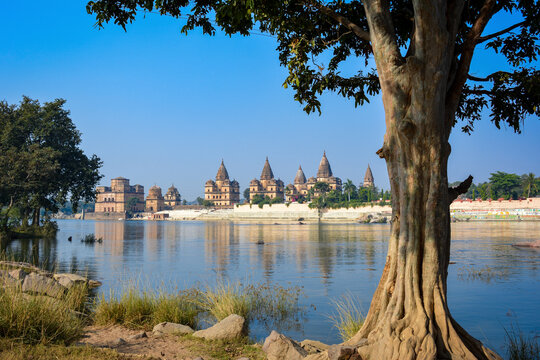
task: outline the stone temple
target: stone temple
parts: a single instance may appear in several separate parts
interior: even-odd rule
[[[95,213],[112,213],[116,212],[121,213],[128,211],[138,212],[144,210],[145,203],[144,200],[144,187],[138,184],[131,186],[128,179],[122,177],[118,177],[111,180],[111,186],[97,186],[97,196],[95,204]]]
[[[251,180],[250,185],[250,201],[252,201],[257,194],[263,197],[263,198],[267,196],[271,199],[277,198],[282,199],[284,198],[284,182],[279,179],[276,180],[275,178],[267,157],[259,180],[255,179]]]
[[[222,159],[221,165],[218,170],[215,181],[210,179],[205,183],[205,200],[211,201],[215,206],[231,206],[240,202],[240,190],[239,183],[235,180],[230,181],[228,172]]]

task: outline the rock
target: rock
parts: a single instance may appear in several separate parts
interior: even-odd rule
[[[90,289],[98,287],[102,285],[103,284],[99,281],[95,280],[89,280],[88,283],[88,285]]]
[[[60,274],[54,274],[53,276],[56,281],[61,285],[69,289],[75,285],[78,284],[85,284],[89,281],[86,278],[76,274],[64,273]]]
[[[327,352],[329,360],[361,360],[361,358],[357,351],[356,347],[350,346],[337,345],[333,345],[328,348]]]
[[[323,343],[318,341],[307,339],[299,343],[299,345],[310,354],[313,354],[322,352],[328,349],[329,345]]]
[[[27,272],[21,269],[14,269],[16,270],[11,270],[9,273],[9,275],[15,279],[20,280],[22,281],[28,274]]]
[[[234,314],[232,314],[227,317],[221,321],[211,327],[204,330],[200,330],[193,333],[193,336],[206,339],[207,340],[235,339],[241,337],[246,334],[245,323],[245,319],[241,316]]]
[[[266,338],[262,349],[266,354],[268,360],[299,360],[304,359],[308,355],[307,351],[302,348],[298,343],[284,335],[280,334],[273,330],[270,335]]]
[[[9,272],[5,270],[0,270],[0,286],[5,287],[16,287],[21,285],[22,281],[15,278],[11,276]]]
[[[138,333],[130,336],[129,335],[128,340],[137,340],[143,338],[147,338],[147,336],[146,332],[142,331]]]
[[[34,293],[46,295],[57,298],[63,295],[65,291],[65,288],[53,279],[43,275],[34,273],[32,273],[25,277],[22,287],[23,292],[28,293]]]
[[[114,347],[116,347],[126,344],[126,341],[122,338],[118,338],[116,339],[111,342],[111,346]]]
[[[174,334],[180,335],[191,334],[195,332],[191,327],[185,325],[168,322],[163,322],[153,327],[153,335]]]

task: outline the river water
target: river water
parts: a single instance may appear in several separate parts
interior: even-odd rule
[[[308,338],[330,343],[339,343],[339,335],[328,318],[333,312],[332,300],[349,293],[357,297],[366,313],[384,265],[390,226],[357,224],[266,224],[217,222],[92,221],[60,220],[57,240],[17,240],[2,246],[13,253],[55,264],[59,271],[76,270],[104,283],[100,290],[108,294],[109,289],[119,289],[127,281],[138,281],[148,286],[190,287],[198,283],[213,284],[218,279],[255,283],[269,281],[285,287],[302,286],[303,292],[300,301],[306,311],[300,327],[286,329],[285,333],[298,340]],[[474,336],[502,354],[505,341],[505,328],[518,327],[527,335],[539,337],[540,331],[540,250],[513,247],[514,242],[539,240],[540,222],[471,222],[452,224],[452,245],[448,279],[448,293],[449,305],[454,318]],[[81,243],[79,239],[92,232],[104,242],[91,245]],[[259,340],[268,335],[268,329],[255,326],[251,335]],[[71,235],[73,242],[66,241]]]

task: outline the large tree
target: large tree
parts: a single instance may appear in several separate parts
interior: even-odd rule
[[[125,28],[141,12],[156,12],[185,20],[184,33],[200,26],[205,34],[213,34],[218,27],[227,34],[239,33],[247,36],[254,28],[277,37],[279,60],[290,72],[283,85],[294,88],[295,99],[304,104],[307,112],[320,109],[319,95],[327,90],[336,92],[360,105],[381,91],[385,112],[386,132],[381,149],[377,153],[386,160],[391,187],[393,218],[386,265],[363,327],[349,344],[363,344],[357,348],[365,359],[482,359],[498,357],[460,327],[450,314],[447,299],[447,274],[450,252],[449,204],[461,193],[466,192],[472,176],[455,188],[448,188],[447,163],[451,148],[448,140],[452,129],[461,120],[463,131],[470,132],[486,108],[491,110],[491,119],[497,127],[506,124],[518,132],[525,116],[540,114],[540,72],[533,67],[539,53],[540,7],[538,0],[294,0],[96,0],[88,2],[87,11],[95,15],[99,26],[111,21]],[[508,62],[490,74],[470,74],[473,55],[480,47],[500,54]],[[514,23],[489,34],[484,34],[487,24],[496,16]],[[341,70],[348,59],[348,65],[363,64],[354,75],[345,76]]]
[[[80,147],[81,139],[80,134],[69,116],[69,111],[64,108],[65,100],[59,99],[42,104],[25,96],[18,105],[11,105],[4,101],[0,101],[0,208],[7,207],[1,222],[5,231],[10,209],[14,206],[18,207],[25,225],[31,213],[33,225],[39,225],[41,209],[54,212],[69,200],[76,212],[79,200],[93,201],[95,194],[95,186],[102,177],[99,172],[102,162],[97,156],[87,157]]]

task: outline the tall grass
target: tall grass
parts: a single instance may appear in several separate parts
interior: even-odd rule
[[[31,296],[23,293],[20,286],[4,287],[0,290],[0,337],[19,340],[25,343],[34,344],[40,343],[45,344],[53,343],[60,344],[68,344],[74,341],[82,334],[85,323],[85,318],[80,316],[80,312],[84,310],[84,305],[88,289],[81,287],[72,287],[63,298],[57,299],[44,296]]]
[[[93,314],[95,323],[99,325],[117,324],[136,329],[150,329],[157,324],[163,322],[172,322],[182,324],[197,328],[200,320],[209,318],[213,321],[220,321],[232,314],[237,314],[245,318],[248,325],[253,319],[265,323],[278,324],[285,321],[293,321],[301,310],[298,304],[299,288],[284,288],[266,283],[245,285],[238,283],[231,283],[219,282],[213,287],[207,286],[202,289],[195,287],[174,293],[170,293],[143,289],[133,284],[117,293],[112,290],[108,297],[101,295],[95,301]]]
[[[512,326],[509,330],[505,329],[506,337],[506,345],[508,357],[509,360],[540,360],[540,346],[537,339],[533,337],[524,335],[519,329]]]
[[[340,298],[332,300],[334,308],[334,314],[328,316],[338,330],[338,331],[343,341],[346,341],[353,337],[361,328],[365,319],[363,312],[360,306],[360,302],[357,297],[356,297],[351,294],[347,293]]]
[[[182,291],[175,294],[169,294],[162,291],[141,290],[132,284],[123,289],[119,293],[111,291],[108,297],[102,295],[96,298],[94,305],[94,320],[97,325],[119,324],[134,329],[143,329],[148,330],[157,324],[163,322],[170,322],[179,323],[193,327],[197,326],[197,317],[200,311],[198,304],[196,291]]]

